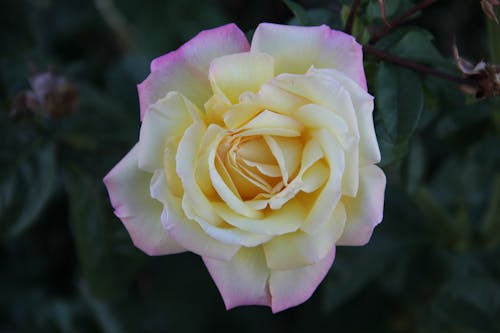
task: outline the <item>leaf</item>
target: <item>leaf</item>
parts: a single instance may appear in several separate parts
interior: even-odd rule
[[[412,141],[410,148],[409,153],[405,161],[403,168],[403,181],[408,192],[412,193],[416,191],[420,184],[422,180],[424,172],[425,166],[425,153],[424,148],[422,144],[419,139],[415,137]]]
[[[75,167],[65,171],[65,183],[69,198],[71,231],[76,244],[76,248],[85,279],[93,296],[112,299],[122,294],[132,281],[134,272],[140,262],[139,253],[132,246],[129,238],[121,223],[111,216],[112,209],[103,203],[109,202],[103,195],[103,185],[95,182],[91,177],[84,172]]]
[[[388,237],[379,237],[372,241],[366,246],[362,248],[341,247],[337,248],[337,253],[335,263],[330,274],[328,274],[325,280],[323,305],[326,311],[330,312],[355,296],[369,283],[377,278],[391,262],[393,262],[401,249],[402,244],[396,242]]]
[[[30,145],[24,146],[17,154],[13,152],[8,155],[2,156],[0,163],[0,171],[2,178],[0,185],[0,231],[12,237],[18,236],[30,227],[36,220],[50,199],[54,191],[57,178],[57,167],[55,157],[55,150],[53,144],[48,144],[44,145],[40,142],[36,142]]]
[[[309,16],[306,10],[300,5],[293,1],[289,0],[282,0],[286,5],[293,13],[297,19],[299,24],[305,26],[309,25]]]
[[[500,174],[497,173],[493,181],[493,186],[492,193],[490,197],[490,201],[481,223],[481,233],[484,239],[486,244],[492,248],[497,247],[500,243]]]
[[[295,2],[288,0],[283,0],[283,1],[293,13],[294,17],[288,23],[292,25],[315,26],[325,24],[329,26],[334,29],[341,29],[342,25],[339,11],[333,11],[326,9],[322,8],[318,8],[306,9],[301,6]]]
[[[419,78],[414,72],[404,69],[395,67],[381,62],[376,75],[376,92],[375,90],[377,110],[388,135],[394,143],[398,143],[408,140],[412,135],[418,124],[423,107],[423,92],[421,83]]]
[[[425,64],[452,69],[455,67],[444,58],[433,44],[434,36],[428,31],[418,27],[407,27],[396,30],[376,43],[377,47],[402,58]]]
[[[377,19],[384,19],[384,14],[382,9],[385,8],[385,17],[387,18],[393,16],[397,9],[398,9],[400,0],[394,0],[381,2],[380,0],[378,2],[374,1],[369,1],[366,12],[367,18],[370,22]]]
[[[500,313],[500,287],[496,281],[487,276],[474,274],[474,276],[469,276],[457,278],[448,283],[439,291],[432,304],[432,310],[437,316],[446,322],[457,328],[461,327],[474,329],[480,332],[491,332],[498,331],[500,327],[498,320]]]

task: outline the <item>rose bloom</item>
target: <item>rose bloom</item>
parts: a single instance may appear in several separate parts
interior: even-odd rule
[[[136,246],[149,255],[161,255],[190,251],[201,256],[221,294],[228,309],[242,305],[265,305],[277,312],[299,304],[308,299],[328,272],[334,260],[336,245],[363,245],[368,241],[375,226],[381,221],[386,180],[383,172],[374,164],[381,160],[373,123],[373,98],[367,91],[362,59],[362,49],[353,37],[325,26],[301,27],[262,23],[255,31],[251,45],[236,25],[231,24],[202,32],[177,50],[153,60],[149,76],[138,86],[142,124],[138,143],[104,178],[117,217],[123,222]]]

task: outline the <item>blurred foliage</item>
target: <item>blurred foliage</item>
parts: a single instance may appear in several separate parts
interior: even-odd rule
[[[383,157],[381,164],[388,177],[384,218],[367,247],[338,247],[336,262],[321,286],[307,303],[274,316],[267,308],[247,307],[227,311],[199,257],[189,254],[151,258],[134,248],[124,228],[113,215],[101,179],[134,143],[139,131],[138,103],[135,85],[146,77],[150,60],[181,45],[200,30],[234,21],[247,32],[263,21],[308,25],[327,24],[341,30],[352,1],[246,1],[238,0],[202,1],[74,0],[11,0],[2,2],[0,76],[0,333],[23,332],[198,332],[221,331],[256,332],[299,332],[325,330],[348,332],[500,332],[500,101],[495,99],[473,101],[463,96],[454,84],[366,57],[365,65],[370,91],[376,96],[375,122]],[[498,62],[498,27],[489,23],[488,31],[478,1],[441,1],[374,44],[385,52],[457,75],[450,56],[453,32],[465,57],[487,58],[490,53]],[[65,117],[51,118],[40,112],[10,112],[21,94],[30,89],[28,77],[51,68],[78,88],[78,111]],[[371,28],[384,24],[377,0],[363,0],[352,32],[364,43],[369,39]],[[387,0],[386,14],[389,20],[414,5],[412,0]]]

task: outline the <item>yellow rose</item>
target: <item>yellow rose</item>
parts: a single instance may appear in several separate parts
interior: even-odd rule
[[[350,36],[326,27],[297,27],[263,23],[257,28],[250,46],[242,32],[233,24],[202,32],[179,49],[152,61],[150,75],[138,86],[142,121],[139,142],[105,178],[115,213],[123,222],[136,246],[152,256],[190,251],[201,255],[228,308],[249,304],[268,305],[274,313],[299,304],[309,298],[328,271],[334,259],[336,245],[362,245],[368,241],[374,228],[382,219],[385,176],[375,164],[381,159],[373,124],[373,98],[367,92],[360,45]]]

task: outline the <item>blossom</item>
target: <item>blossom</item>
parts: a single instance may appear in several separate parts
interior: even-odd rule
[[[116,214],[123,222],[136,246],[149,255],[161,255],[190,251],[201,256],[220,292],[228,309],[240,305],[267,305],[277,312],[302,303],[310,297],[331,267],[335,256],[336,245],[363,245],[368,241],[374,228],[382,219],[385,176],[375,164],[381,160],[373,124],[373,98],[367,93],[361,47],[353,37],[325,26],[299,27],[262,23],[256,29],[250,46],[243,34],[234,23],[202,32],[178,49],[152,61],[150,75],[138,86],[142,124],[138,142],[104,179]]]

